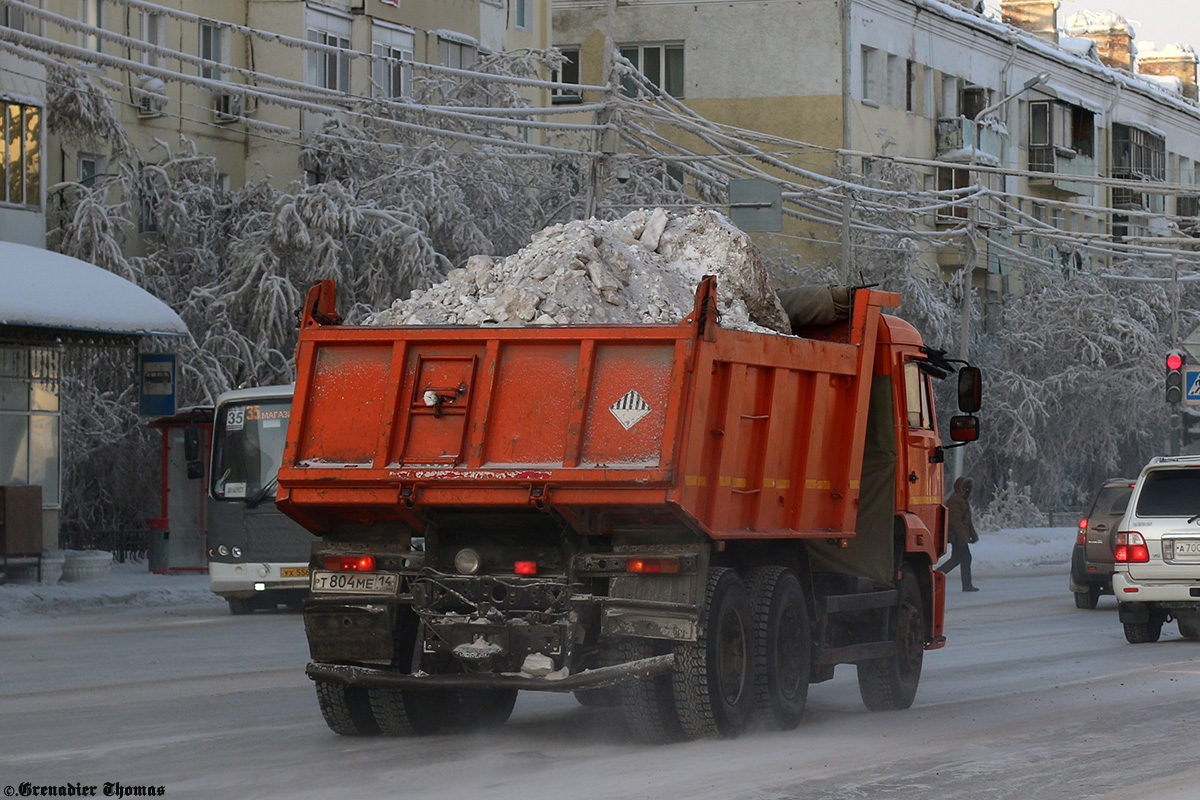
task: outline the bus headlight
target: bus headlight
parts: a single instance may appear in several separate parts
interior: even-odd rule
[[[242,557],[242,551],[240,547],[235,546],[231,548],[231,553],[233,557],[238,558]]]
[[[217,549],[218,554],[221,556],[225,556],[229,555],[228,548],[224,545],[220,545]]]

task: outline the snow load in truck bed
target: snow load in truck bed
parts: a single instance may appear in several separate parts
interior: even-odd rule
[[[367,325],[481,325],[554,325],[612,323],[678,323],[692,310],[696,288],[703,275],[717,275],[721,322],[724,327],[791,333],[790,326],[771,285],[759,251],[748,236],[715,211],[696,209],[684,216],[659,209],[639,209],[616,221],[591,219],[555,225],[534,234],[529,245],[502,260],[479,254],[468,259],[466,267],[452,270],[444,281],[368,317]]]

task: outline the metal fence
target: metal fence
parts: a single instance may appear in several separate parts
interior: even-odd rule
[[[150,529],[121,529],[115,530],[81,531],[60,531],[59,538],[60,549],[79,550],[102,550],[112,552],[116,561],[123,563],[127,561],[139,563],[146,559],[150,538]]]

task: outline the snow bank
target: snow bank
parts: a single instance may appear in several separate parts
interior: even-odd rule
[[[1038,575],[1062,575],[1064,582],[1064,592],[1070,569],[1070,559],[1077,531],[1076,527],[1053,528],[1004,529],[992,532],[980,532],[980,541],[971,546],[973,575],[987,577],[1024,577]],[[957,572],[951,574],[952,588],[957,588]]]
[[[721,323],[725,327],[790,333],[790,327],[769,280],[761,255],[748,236],[715,211],[696,209],[683,216],[660,209],[639,209],[616,221],[591,219],[552,226],[534,235],[529,245],[503,260],[481,255],[471,256],[464,268],[452,270],[444,281],[368,317],[367,325],[455,324],[550,325],[613,323],[678,323],[692,310],[697,285],[704,275],[717,275]]]
[[[208,575],[163,575],[150,573],[145,564],[113,563],[105,580],[60,583],[53,585],[11,583],[0,585],[0,618],[37,614],[61,615],[103,608],[150,608],[201,603],[223,606],[224,600],[210,592]]]

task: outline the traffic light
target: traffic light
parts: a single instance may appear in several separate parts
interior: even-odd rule
[[[1183,369],[1186,363],[1186,355],[1184,351],[1178,350],[1171,350],[1166,357],[1166,401],[1171,404],[1178,404],[1182,402],[1184,391],[1184,378]]]

